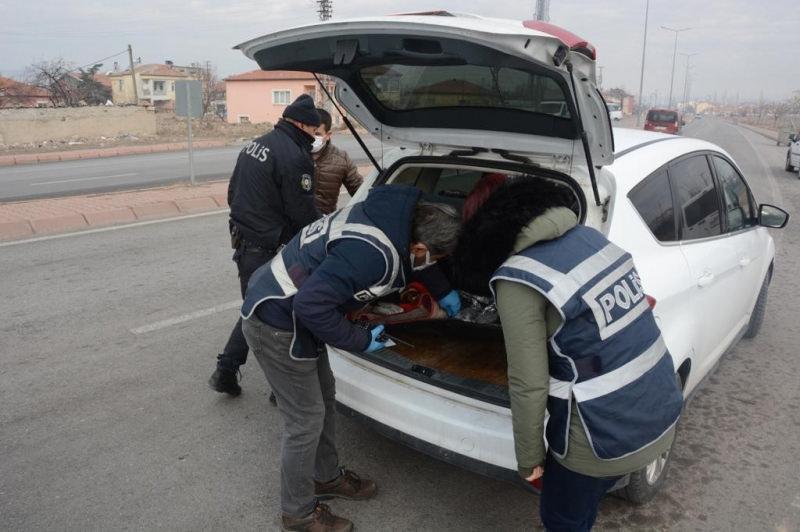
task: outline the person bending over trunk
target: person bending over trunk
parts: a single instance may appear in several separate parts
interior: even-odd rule
[[[462,237],[452,261],[458,266],[457,278],[464,289],[481,293],[493,290],[505,338],[514,439],[519,474],[529,482],[543,476],[540,515],[547,531],[584,531],[592,528],[601,498],[624,475],[639,470],[670,448],[682,406],[682,394],[677,384],[672,359],[661,336],[630,255],[606,239],[600,232],[579,224],[573,194],[565,187],[536,178],[521,178],[499,185],[463,228]],[[546,411],[550,415],[546,430],[547,448],[544,440]]]
[[[373,352],[384,348],[383,325],[367,330],[347,320],[346,313],[382,296],[401,290],[413,273],[450,254],[455,247],[460,226],[460,216],[451,206],[420,202],[421,190],[406,186],[380,186],[372,189],[366,199],[306,226],[267,264],[255,272],[247,289],[242,309],[244,335],[275,394],[284,425],[281,464],[281,498],[283,530],[304,531],[344,531],[353,529],[350,521],[333,515],[317,498],[338,497],[349,499],[369,499],[377,493],[376,483],[340,467],[335,442],[335,383],[324,344],[348,351]]]

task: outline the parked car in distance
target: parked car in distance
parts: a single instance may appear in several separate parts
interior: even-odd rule
[[[620,121],[623,117],[623,113],[620,104],[611,102],[607,104],[608,109],[610,118],[615,121]]]
[[[665,109],[650,109],[647,114],[644,126],[645,130],[650,131],[661,132],[676,135],[680,133],[682,123],[677,111]]]
[[[612,130],[610,116],[596,86],[593,45],[563,29],[536,21],[516,21],[440,13],[340,20],[276,32],[237,46],[264,70],[304,70],[337,78],[335,99],[351,117],[382,142],[381,171],[372,171],[350,202],[363,201],[372,186],[400,184],[418,187],[426,198],[460,207],[485,174],[501,173],[512,179],[541,179],[562,186],[574,199],[573,207],[582,224],[595,228],[632,255],[674,364],[685,397],[695,390],[731,346],[758,333],[764,316],[775,251],[768,227],[784,227],[789,215],[775,206],[757,204],[743,174],[726,151],[706,141],[627,129]],[[386,331],[405,342],[374,353],[349,352],[328,347],[340,412],[362,420],[386,436],[439,459],[482,474],[524,484],[516,469],[505,351],[500,322],[489,319],[492,300],[464,294],[465,308],[478,316],[388,326]],[[616,485],[630,501],[645,502],[663,486],[671,455],[669,451]],[[647,118],[667,120],[676,131],[680,119],[675,111],[651,110]]]
[[[787,150],[785,165],[785,170],[791,172],[797,171],[800,172],[800,133],[789,134],[789,146]]]

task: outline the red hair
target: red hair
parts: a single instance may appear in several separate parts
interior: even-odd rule
[[[495,188],[503,184],[507,179],[507,175],[498,173],[485,173],[477,183],[464,202],[462,210],[462,221],[465,222],[470,219],[481,206],[491,195]]]

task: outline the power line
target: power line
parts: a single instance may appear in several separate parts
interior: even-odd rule
[[[79,67],[73,69],[68,72],[73,72],[88,67],[96,65],[94,64],[102,63],[107,60],[127,53],[128,49],[127,48],[121,52],[117,53],[101,59],[91,62]]]

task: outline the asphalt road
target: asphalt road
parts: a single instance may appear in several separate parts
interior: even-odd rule
[[[189,168],[188,153],[184,151],[107,158],[4,167],[0,167],[0,202],[5,201],[119,190],[154,186],[189,180]],[[228,178],[233,170],[240,147],[228,147],[199,150],[194,151],[195,176],[198,182]],[[351,134],[341,133],[334,136],[334,143],[346,151],[357,164],[368,164],[368,158]],[[380,143],[366,134],[365,142],[378,158],[380,153]]]
[[[267,401],[265,380],[252,360],[245,367],[243,396],[233,400],[208,391],[205,381],[235,319],[238,287],[226,242],[226,216],[208,215],[188,219],[0,247],[2,283],[0,340],[0,528],[7,530],[275,530],[279,495],[278,466],[281,431],[278,413]],[[722,361],[714,375],[695,396],[681,423],[666,490],[652,502],[639,508],[609,496],[602,505],[596,530],[800,530],[800,354],[800,328],[796,314],[800,291],[800,238],[796,230],[800,212],[800,181],[782,169],[784,149],[751,132],[708,120],[688,126],[685,133],[715,141],[731,152],[747,174],[758,200],[781,204],[796,216],[784,231],[776,233],[778,250],[766,321],[758,339],[740,342]],[[379,481],[381,492],[373,502],[332,502],[334,510],[353,518],[360,530],[529,530],[536,524],[537,498],[513,486],[463,471],[386,440],[357,422],[339,416],[338,439],[342,463]]]

